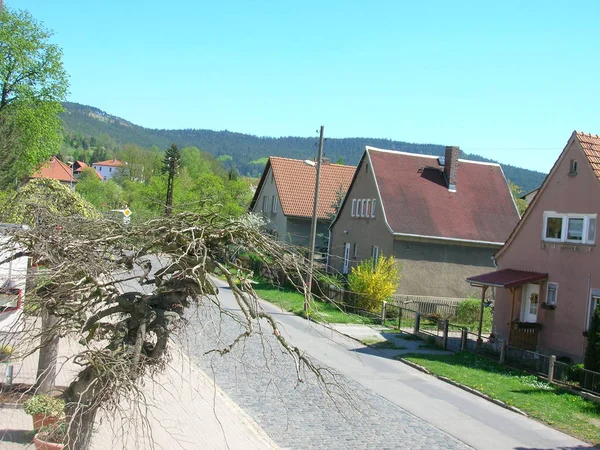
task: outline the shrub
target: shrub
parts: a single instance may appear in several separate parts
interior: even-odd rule
[[[382,302],[390,297],[396,290],[400,281],[400,270],[392,256],[387,257],[381,254],[373,271],[373,258],[363,260],[358,266],[352,268],[351,272],[348,277],[348,284],[351,291],[361,294],[358,299],[357,306],[372,312],[378,312],[381,308]]]
[[[35,395],[23,403],[25,413],[32,416],[36,414],[42,414],[46,416],[52,416],[59,417],[64,414],[65,402],[61,399],[52,397],[45,395]]]
[[[586,369],[598,372],[600,369],[600,308],[596,306],[588,332],[588,342],[584,359],[584,365]]]
[[[457,323],[461,325],[466,326],[469,328],[476,328],[479,324],[479,317],[481,305],[481,300],[472,298],[461,302],[457,307]],[[482,326],[484,330],[491,330],[492,322],[492,312],[489,306],[484,306]]]

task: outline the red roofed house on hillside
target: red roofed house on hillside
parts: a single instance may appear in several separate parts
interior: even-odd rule
[[[264,214],[269,220],[269,229],[283,239],[293,244],[308,247],[310,243],[311,222],[313,211],[316,176],[316,166],[300,160],[271,156],[266,165],[249,208],[251,212]],[[317,237],[316,248],[322,248],[326,246],[326,241],[322,236],[327,236],[328,228],[331,218],[335,212],[333,207],[338,193],[345,194],[354,173],[355,167],[337,164],[331,164],[325,159],[321,168],[318,208]]]
[[[576,362],[582,361],[587,343],[585,335],[593,313],[600,302],[600,255],[596,255],[597,218],[600,213],[600,136],[573,132],[566,146],[518,224],[503,247],[495,254],[499,271],[477,276],[471,276],[467,281],[473,285],[497,288],[494,312],[493,333],[498,338],[508,340],[509,345],[570,358]]]
[[[92,163],[92,167],[100,174],[103,180],[108,180],[115,176],[119,168],[125,164],[117,159],[108,160]]]
[[[41,165],[41,166],[30,178],[41,178],[54,179],[73,188],[74,185],[77,181],[73,175],[71,167],[64,163],[54,156],[51,159],[51,160]]]
[[[367,258],[377,258],[379,254],[392,255],[402,264],[402,276],[398,293],[407,295],[462,298],[478,293],[476,288],[465,285],[464,280],[469,275],[487,272],[493,268],[493,255],[502,246],[520,218],[503,172],[498,164],[484,163],[459,159],[459,147],[446,147],[445,158],[366,147],[340,211],[331,226],[330,253],[330,269],[337,273],[347,274],[352,266]]]
[[[71,164],[72,171],[74,176],[78,178],[81,174],[84,169],[88,168],[92,168],[85,163],[85,162],[80,161],[76,161]],[[98,172],[94,170],[95,174],[99,177],[97,178],[103,179],[103,178]]]

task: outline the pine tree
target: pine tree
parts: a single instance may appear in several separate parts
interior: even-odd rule
[[[168,216],[171,214],[172,210],[173,195],[174,179],[177,173],[180,164],[181,154],[176,144],[172,144],[170,148],[166,152],[163,161],[163,165],[162,172],[168,174],[167,190],[167,194],[165,208],[165,215]]]
[[[588,343],[584,359],[584,367],[589,370],[596,371],[600,371],[600,308],[596,307],[593,314],[589,330],[588,331]]]

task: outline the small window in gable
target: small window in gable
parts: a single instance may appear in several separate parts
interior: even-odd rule
[[[351,217],[355,217],[356,215],[356,199],[354,199],[352,200]]]
[[[361,204],[360,209],[360,217],[364,217],[365,213],[365,199],[361,199],[363,200],[360,200]]]
[[[369,199],[366,200],[365,217],[370,217],[370,204],[371,200]]]
[[[574,176],[572,175],[577,175],[578,164],[577,160],[571,158],[570,163],[569,175]]]
[[[376,203],[376,199],[372,199],[371,206],[371,217],[374,218],[375,218]]]

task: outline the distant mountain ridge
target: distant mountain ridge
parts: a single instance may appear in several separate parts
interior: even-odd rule
[[[149,148],[155,146],[164,150],[173,143],[181,147],[194,146],[217,157],[227,155],[232,158],[231,165],[237,168],[242,175],[259,176],[263,169],[266,157],[273,155],[301,159],[313,158],[316,154],[317,137],[262,137],[227,131],[219,131],[196,129],[169,130],[144,128],[119,117],[107,113],[95,107],[67,102],[63,104],[66,110],[62,115],[66,133],[90,138],[102,136],[108,136],[120,145],[130,143]],[[445,146],[430,144],[419,144],[375,138],[327,138],[323,152],[334,162],[341,158],[348,164],[357,165],[366,145],[405,152],[442,156],[445,151]],[[544,173],[502,164],[503,169],[507,178],[522,188],[523,192],[528,192],[540,186],[545,177]],[[460,157],[476,161],[497,162],[477,155],[463,153]]]

